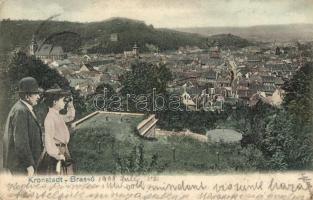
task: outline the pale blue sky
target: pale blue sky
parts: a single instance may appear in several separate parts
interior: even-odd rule
[[[0,11],[0,18],[23,19],[46,19],[51,16],[57,14],[61,14],[56,20],[78,21],[82,22],[106,20],[112,17],[123,17],[142,20],[148,24],[152,24],[156,27],[165,27],[169,28],[178,27],[226,26],[247,26],[265,24],[313,23],[313,0],[0,0],[1,4]]]

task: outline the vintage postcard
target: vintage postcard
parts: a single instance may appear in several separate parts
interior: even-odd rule
[[[259,199],[313,199],[313,0],[303,0],[116,0],[0,0],[0,181],[0,200],[21,199],[141,199],[181,199],[222,200]]]

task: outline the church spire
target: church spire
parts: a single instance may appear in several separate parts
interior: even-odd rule
[[[35,34],[34,35],[33,33],[31,42],[30,47],[30,55],[35,55],[36,52],[38,47],[38,43],[37,45]]]

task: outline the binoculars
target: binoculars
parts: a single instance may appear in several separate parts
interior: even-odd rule
[[[64,102],[67,103],[71,102],[72,100],[73,102],[73,98],[70,96],[68,96],[64,98]]]
[[[65,105],[64,108],[59,111],[60,114],[66,114],[67,113],[67,109],[68,105],[72,100],[73,102],[73,98],[70,96],[66,96],[68,97],[65,97],[63,101],[64,101]]]

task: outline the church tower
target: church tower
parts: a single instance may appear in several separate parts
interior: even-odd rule
[[[35,55],[36,51],[37,51],[38,45],[36,41],[35,35],[33,34],[31,42],[29,51],[30,55]]]
[[[139,56],[139,48],[136,43],[135,43],[133,47],[133,55],[138,56]]]

